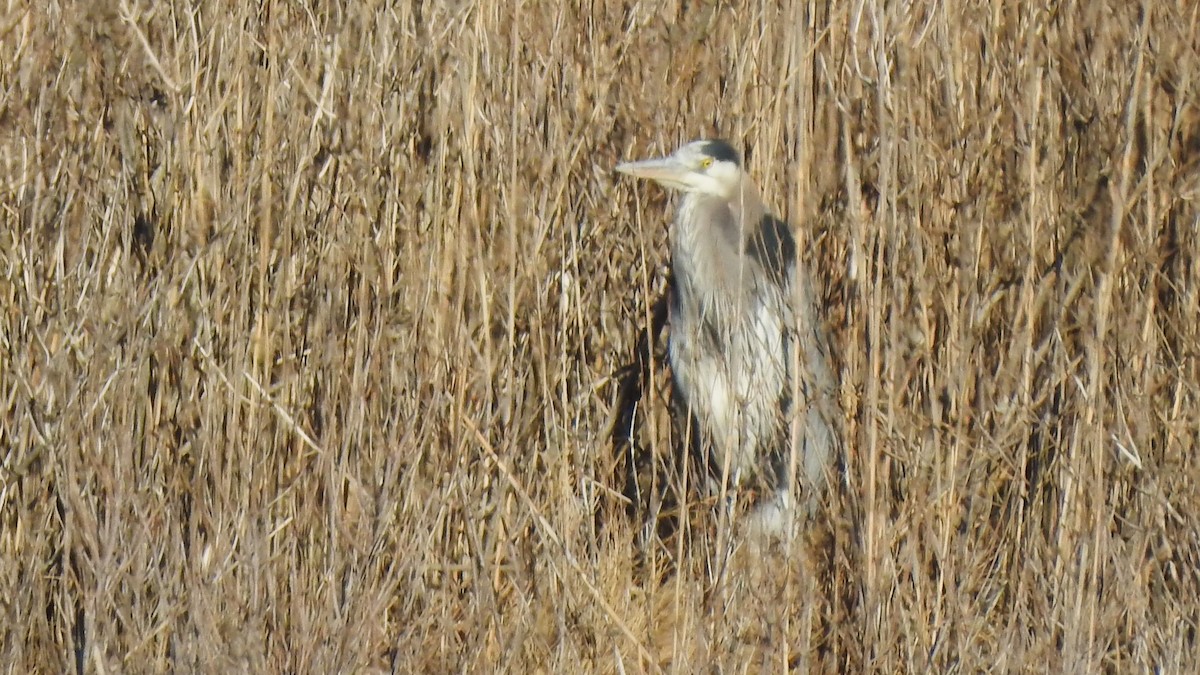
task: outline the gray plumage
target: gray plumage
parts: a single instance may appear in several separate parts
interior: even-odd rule
[[[773,528],[794,502],[789,475],[794,446],[797,476],[812,508],[839,442],[834,425],[834,383],[828,361],[828,348],[817,313],[812,281],[796,257],[795,243],[789,226],[769,213],[732,147],[725,142],[704,140],[686,144],[670,157],[619,164],[618,172],[649,179],[684,193],[669,235],[673,284],[669,307],[668,354],[678,401],[691,417],[694,435],[716,485],[723,479],[729,488],[756,487],[773,496],[759,502],[758,513]]]

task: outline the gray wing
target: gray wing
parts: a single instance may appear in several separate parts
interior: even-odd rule
[[[768,214],[761,220],[759,229],[748,243],[748,252],[781,290],[793,322],[784,341],[785,357],[790,378],[798,377],[794,390],[789,386],[781,395],[780,405],[786,417],[795,405],[800,404],[805,419],[802,425],[802,471],[811,486],[819,483],[839,444],[839,435],[835,421],[836,401],[835,385],[830,366],[828,338],[825,333],[812,280],[807,270],[796,258],[797,248],[790,228],[786,222]],[[799,373],[792,372],[792,350],[800,350]],[[793,390],[802,398],[799,402],[792,399]]]
[[[762,266],[776,283],[781,286],[785,284],[791,268],[795,263],[796,245],[790,227],[786,222],[766,213],[760,222],[756,232],[752,234],[747,246],[749,255]]]

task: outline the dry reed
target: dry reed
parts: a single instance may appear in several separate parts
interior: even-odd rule
[[[1200,252],[1200,16],[1193,2],[1093,2],[473,3],[151,3],[9,3],[0,22],[0,324],[0,662],[6,672],[610,672],[804,669],[829,672],[1195,672],[1200,666],[1200,470],[1197,465]],[[661,191],[614,181],[613,164],[713,134],[742,146],[771,206],[789,218],[824,290],[838,355],[848,442],[843,488],[830,501],[831,536],[810,538],[783,560],[742,560],[720,578],[678,546],[638,543],[638,523],[624,518],[606,436],[615,394],[610,378],[630,356],[662,278],[668,202]],[[649,442],[659,457],[672,441],[662,406],[651,411]]]

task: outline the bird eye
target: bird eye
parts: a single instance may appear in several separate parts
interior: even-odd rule
[[[713,163],[713,159],[706,157],[701,160],[700,165],[701,169],[707,169],[711,167]]]

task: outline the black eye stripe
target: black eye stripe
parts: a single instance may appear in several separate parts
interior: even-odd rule
[[[731,162],[740,167],[741,165],[741,160],[736,150],[727,142],[723,140],[713,140],[705,142],[704,153],[715,160]]]

